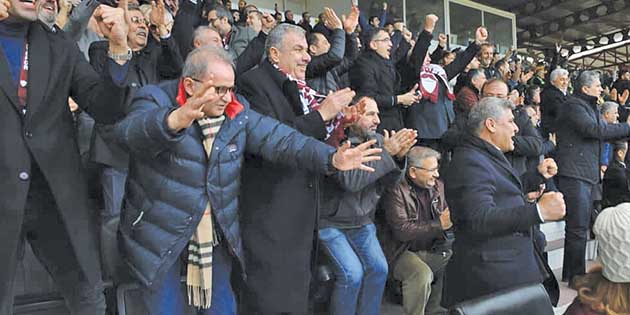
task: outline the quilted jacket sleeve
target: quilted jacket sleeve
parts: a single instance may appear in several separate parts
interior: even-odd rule
[[[247,152],[261,156],[267,160],[281,163],[291,167],[305,169],[314,172],[325,174],[331,174],[334,170],[331,161],[335,150],[334,148],[311,137],[306,136],[294,129],[270,117],[262,115],[252,109],[248,110],[247,133]]]
[[[130,105],[128,114],[121,122],[116,125],[115,130],[116,137],[121,144],[131,153],[137,156],[153,157],[169,147],[174,143],[182,140],[184,136],[183,130],[177,134],[172,133],[168,128],[166,120],[169,114],[176,108],[169,106],[170,102],[166,94],[158,86],[147,86],[138,92]]]

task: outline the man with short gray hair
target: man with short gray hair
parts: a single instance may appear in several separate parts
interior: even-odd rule
[[[600,183],[601,179],[599,163],[601,159],[601,147],[603,142],[620,139],[630,136],[630,123],[608,124],[603,120],[598,108],[598,99],[603,91],[598,73],[594,71],[584,71],[578,78],[575,93],[562,106],[563,110],[562,123],[558,124],[556,153],[559,169],[559,189],[566,195],[567,211],[563,269],[563,281],[569,281],[571,287],[574,277],[585,274],[585,253],[592,201],[591,195],[594,186]]]
[[[541,94],[541,107],[540,105],[541,115],[542,135],[544,138],[548,138],[549,133],[553,133],[557,130],[556,121],[561,111],[559,109],[566,100],[567,96],[567,91],[569,83],[569,74],[567,70],[561,68],[557,68],[551,72],[550,79],[551,84],[547,84]]]
[[[512,112],[513,105],[509,100],[486,96],[470,111],[468,123],[470,132],[461,144],[454,149],[453,157],[445,176],[446,195],[454,225],[455,239],[453,246],[453,255],[446,269],[445,291],[443,305],[449,307],[457,303],[501,290],[527,283],[542,283],[542,276],[535,256],[531,231],[534,225],[560,219],[564,216],[564,202],[561,194],[553,192],[544,193],[537,202],[527,203],[523,193],[555,175],[557,168],[553,159],[544,160],[538,167],[538,174],[521,178],[505,158],[504,153],[514,150],[513,137],[518,130]]]
[[[276,163],[265,162],[258,156],[247,156],[242,175],[243,186],[241,216],[243,238],[248,276],[246,294],[244,299],[249,309],[245,313],[255,313],[272,314],[286,312],[300,314],[307,312],[312,246],[317,223],[320,177],[311,172],[289,168]],[[275,27],[268,35],[265,47],[267,57],[258,66],[239,77],[237,84],[239,90],[251,103],[252,108],[261,114],[272,117],[293,127],[304,134],[322,141],[330,139],[338,125],[337,116],[351,101],[355,94],[351,89],[344,89],[325,96],[310,88],[305,81],[306,69],[311,59],[304,31],[300,26],[283,23]]]
[[[379,238],[388,261],[390,273],[393,278],[402,282],[403,306],[404,313],[408,315],[431,314],[441,314],[447,311],[440,306],[442,294],[444,271],[452,253],[445,232],[452,227],[449,210],[444,193],[444,186],[439,177],[439,167],[440,153],[428,147],[415,146],[407,154],[407,170],[405,178],[385,191],[381,200],[381,205],[386,221],[379,227]]]
[[[181,79],[145,87],[138,92],[125,119],[116,126],[116,134],[131,156],[131,160],[125,205],[121,214],[119,233],[121,250],[132,275],[142,284],[142,298],[150,315],[165,314],[184,314],[184,304],[190,304],[197,308],[197,314],[215,314],[236,315],[236,299],[231,284],[233,265],[243,272],[244,258],[239,222],[243,215],[239,212],[240,176],[245,154],[255,154],[266,160],[295,169],[304,167],[315,173],[331,174],[336,170],[364,169],[373,170],[361,163],[380,159],[368,155],[381,153],[381,149],[370,149],[375,141],[366,142],[355,147],[344,146],[336,150],[277,121],[251,110],[246,99],[234,93],[234,67],[230,56],[222,48],[205,46],[191,52],[187,58]],[[187,249],[188,258],[186,269],[187,300],[182,293],[180,272],[182,265],[179,255]]]

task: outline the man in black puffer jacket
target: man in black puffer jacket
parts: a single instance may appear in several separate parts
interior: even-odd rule
[[[559,189],[564,194],[567,206],[564,261],[563,270],[563,281],[571,281],[574,276],[585,274],[585,253],[592,201],[591,196],[593,187],[601,181],[599,164],[601,152],[602,142],[618,139],[630,136],[630,122],[615,124],[605,124],[597,108],[597,102],[602,90],[599,74],[593,71],[585,71],[579,76],[575,94],[567,99],[563,106],[563,111],[562,121],[558,120],[556,158],[559,169]]]
[[[245,152],[261,155],[265,158],[294,167],[303,167],[315,172],[329,174],[336,169],[349,170],[355,168],[371,170],[362,164],[378,157],[365,157],[364,153],[375,154],[381,151],[367,148],[375,142],[369,142],[352,149],[347,146],[340,148],[336,154],[333,148],[306,136],[271,118],[265,117],[250,109],[245,99],[231,92],[234,86],[234,71],[230,56],[221,48],[206,46],[191,52],[187,59],[181,80],[163,83],[159,86],[150,85],[138,92],[127,116],[116,128],[118,138],[130,153],[131,159],[126,195],[119,228],[119,241],[123,257],[132,274],[143,286],[143,299],[150,314],[183,314],[184,298],[180,290],[180,255],[190,242],[187,278],[189,297],[195,306],[208,309],[211,314],[236,314],[235,296],[229,282],[234,260],[242,267],[244,262],[238,212],[239,206],[240,174]],[[195,267],[211,273],[211,287],[197,284],[189,280]],[[196,241],[200,244],[198,252],[211,254],[210,270],[199,253],[199,260],[190,260],[194,253],[190,250]],[[198,235],[209,229],[210,241],[202,243]],[[199,230],[200,223],[205,225],[206,230]]]

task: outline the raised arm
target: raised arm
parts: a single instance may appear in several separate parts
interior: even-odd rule
[[[101,3],[97,0],[83,0],[73,9],[66,23],[63,28],[63,31],[71,38],[75,41],[78,41],[83,33],[86,29],[89,21],[91,17],[96,9]]]
[[[476,31],[476,38],[474,42],[469,44],[466,50],[462,53],[457,55],[456,59],[450,64],[444,68],[447,74],[448,80],[452,79],[463,71],[470,62],[478,53],[480,49],[480,45],[487,40],[488,36],[487,30],[483,27],[479,27]]]

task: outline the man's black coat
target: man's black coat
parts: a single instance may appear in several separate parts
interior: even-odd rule
[[[541,106],[540,104],[541,116],[542,133],[543,138],[547,138],[549,133],[553,133],[557,131],[557,121],[558,116],[563,116],[562,106],[568,97],[559,89],[551,84],[548,84],[542,92],[541,95]]]
[[[602,118],[597,107],[597,98],[580,93],[577,93],[567,99],[566,103],[562,105],[562,119],[558,119],[556,158],[558,166],[558,175],[585,181],[591,184],[596,184],[600,182],[600,167],[602,142],[606,141],[620,139],[630,136],[630,125],[625,122],[617,124],[607,124]]]
[[[32,22],[30,26],[27,40],[29,44],[29,74],[27,106],[27,114],[22,116],[17,94],[17,85],[12,79],[4,53],[0,49],[0,128],[2,135],[0,143],[0,211],[2,218],[0,222],[0,255],[2,259],[0,270],[7,270],[6,265],[15,263],[30,179],[32,163],[37,163],[49,185],[82,270],[90,281],[96,281],[100,274],[100,266],[95,227],[92,223],[96,211],[88,205],[86,180],[82,170],[73,119],[68,104],[69,95],[99,122],[114,123],[122,113],[120,106],[125,98],[125,90],[114,84],[107,70],[102,78],[89,65],[75,43],[59,32],[53,32],[40,22]],[[0,282],[4,278],[0,271]]]
[[[308,171],[292,169],[276,163],[264,161],[258,156],[247,156],[242,172],[241,209],[240,217],[248,285],[247,303],[259,311],[274,313],[285,312],[301,314],[306,312],[309,288],[311,252],[318,215],[317,206],[319,176]],[[291,126],[306,135],[322,140],[326,137],[325,124],[317,110],[305,115],[303,109],[296,83],[289,80],[266,59],[258,67],[240,76],[237,81],[238,92],[249,100],[253,109],[264,115],[272,117]]]
[[[533,225],[541,223],[535,204],[526,202],[523,191],[528,191],[542,181],[542,176],[538,176],[538,182],[533,184],[533,177],[526,176],[527,182],[522,183],[521,178],[506,159],[503,153],[491,144],[475,136],[468,135],[454,151],[453,157],[445,176],[446,195],[455,229],[455,241],[453,245],[453,255],[446,269],[444,301],[444,306],[451,306],[457,303],[525,283],[542,283],[543,277],[534,253],[533,242],[531,231]]]

